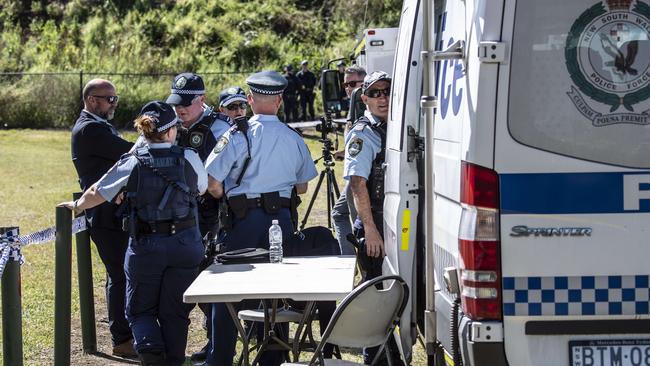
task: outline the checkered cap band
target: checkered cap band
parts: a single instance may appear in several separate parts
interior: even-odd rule
[[[503,312],[505,316],[547,316],[590,315],[650,315],[650,275],[629,275],[627,276],[569,276],[547,277],[503,277]]]
[[[160,127],[158,127],[155,129],[159,132],[163,132],[177,124],[179,121],[178,117],[177,119],[176,117],[175,119],[164,125]]]
[[[259,94],[270,95],[275,95],[282,94],[284,88],[278,89],[280,90],[275,90],[263,89],[252,84],[249,84],[250,90],[255,93]]]
[[[191,90],[175,89],[171,89],[171,94],[182,94],[197,95],[201,95],[205,94],[205,90]]]

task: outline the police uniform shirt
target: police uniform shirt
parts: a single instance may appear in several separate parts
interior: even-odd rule
[[[108,201],[112,200],[128,182],[129,176],[139,161],[132,155],[125,155],[98,181],[97,190],[100,195]],[[199,193],[203,194],[207,188],[207,175],[202,163],[197,153],[190,149],[184,149],[184,157],[191,165],[197,176],[197,184]],[[173,145],[170,143],[150,143],[146,145],[151,149],[169,148]]]
[[[301,136],[290,129],[274,115],[254,115],[249,121],[249,127],[247,135],[250,142],[250,150],[251,159],[239,186],[235,185],[248,154],[246,138],[242,133],[231,130],[220,138],[215,148],[206,161],[207,173],[218,181],[223,183],[228,197],[244,194],[249,198],[259,198],[261,194],[278,191],[281,197],[290,198],[292,189],[296,184],[305,183],[317,176],[317,172],[309,151]]]
[[[352,176],[359,176],[367,179],[370,175],[373,161],[377,154],[381,152],[381,136],[367,124],[356,124],[348,133],[345,140],[346,150],[345,149],[344,179],[350,180]],[[366,110],[363,115],[369,119],[373,126],[380,124],[379,120]]]

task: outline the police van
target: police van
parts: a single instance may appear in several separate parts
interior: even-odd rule
[[[423,335],[430,365],[528,365],[613,366],[650,365],[650,0],[404,0],[396,50],[387,138],[384,227],[387,256],[383,273],[398,273],[409,282],[413,295],[396,333],[402,356],[409,361],[419,333]]]

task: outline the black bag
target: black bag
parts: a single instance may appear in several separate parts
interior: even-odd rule
[[[338,242],[329,228],[322,226],[317,226],[313,227],[310,227],[292,235],[290,240],[283,247],[285,257],[294,256],[312,256],[335,255],[340,255],[340,248]]]
[[[236,264],[259,263],[269,263],[269,252],[267,249],[257,248],[245,248],[241,249],[230,251],[220,254],[216,256],[216,261],[223,264]]]

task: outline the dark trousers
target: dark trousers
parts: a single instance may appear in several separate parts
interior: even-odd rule
[[[203,256],[203,248],[198,228],[190,228],[171,235],[158,234],[144,235],[136,240],[130,239],[124,266],[127,278],[127,301],[126,314],[132,329],[135,341],[135,348],[138,353],[164,353],[166,357],[166,365],[182,365],[185,360],[185,352],[189,323],[189,313],[194,305],[183,303],[182,295],[198,274],[198,266]]]
[[[284,122],[289,123],[298,121],[299,117],[298,118],[297,99],[294,97],[283,97],[284,118]]]
[[[201,238],[205,238],[209,232],[212,237],[216,237],[218,228],[218,215],[211,216],[209,215],[204,215],[200,213],[199,220],[199,227]],[[212,330],[211,317],[211,310],[212,308],[211,304],[202,303],[198,305],[205,317],[205,321],[206,337],[208,341],[207,346],[209,350]],[[212,264],[212,258],[204,257],[199,266],[199,272],[205,270],[208,266]]]
[[[302,120],[305,121],[307,120],[307,106],[309,109],[309,120],[315,120],[314,105],[314,93],[311,91],[307,92],[300,92],[300,102],[302,115],[301,116]]]
[[[276,214],[269,214],[260,208],[249,209],[244,219],[233,219],[232,229],[226,230],[222,241],[226,246],[226,251],[234,250],[251,247],[268,248],[268,231],[273,219],[279,220],[283,235],[283,243],[288,243],[293,231],[289,209],[283,208]],[[225,366],[232,366],[237,336],[236,328],[225,304],[221,303],[215,303],[212,309],[212,329],[216,330],[212,334],[212,346],[207,361],[208,365]],[[260,364],[264,366],[276,366],[285,361],[287,352],[281,351],[265,351],[260,359]],[[281,338],[286,341],[288,332],[288,323],[275,326]],[[237,310],[245,306],[249,306],[250,302],[245,301],[236,306]],[[263,327],[258,327],[257,338],[261,341],[263,335],[261,332]],[[259,301],[254,301],[252,307],[256,308]]]
[[[109,328],[113,345],[117,345],[126,341],[132,338],[131,330],[125,316],[125,305],[126,279],[124,271],[124,260],[129,238],[127,233],[120,230],[115,230],[99,227],[90,227],[89,232],[91,239],[96,245],[100,257],[106,269],[107,275],[105,286],[108,314]]]

